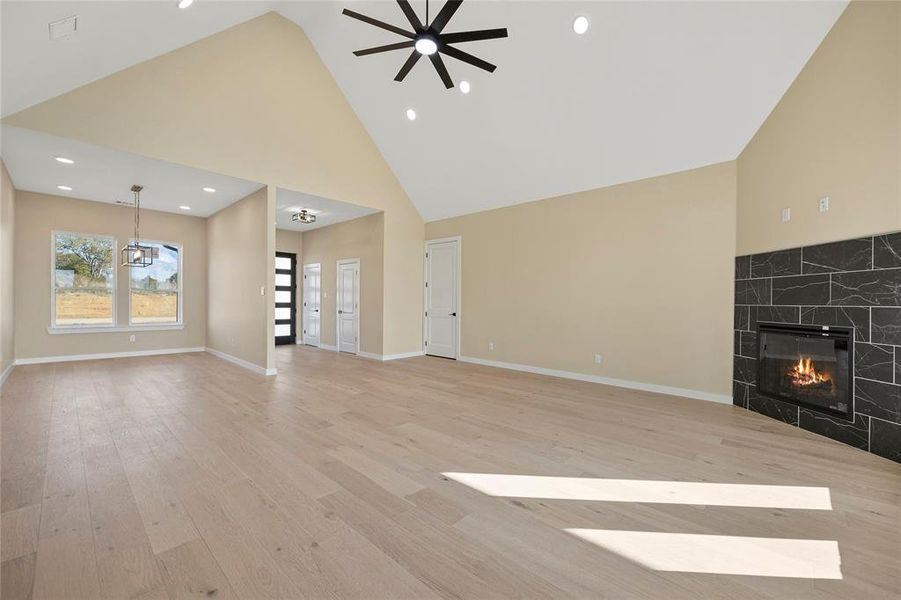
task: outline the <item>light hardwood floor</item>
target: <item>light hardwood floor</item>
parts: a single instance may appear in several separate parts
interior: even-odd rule
[[[267,379],[205,354],[197,354],[17,367],[2,391],[2,599],[21,598],[555,598],[892,598],[901,590],[901,465],[731,406],[482,367],[426,357],[384,363],[303,347],[278,348],[279,376]],[[833,580],[656,571],[565,532],[566,527],[839,541],[842,580]],[[828,487],[833,510],[508,498],[487,495],[441,475],[449,471],[579,477]]]

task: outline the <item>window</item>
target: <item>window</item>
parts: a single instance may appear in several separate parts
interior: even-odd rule
[[[141,244],[152,248],[153,256],[153,264],[147,267],[130,267],[130,324],[137,325],[164,324],[181,323],[181,298],[182,294],[181,277],[181,246],[165,243],[149,242],[142,239]]]
[[[113,261],[115,254],[115,241],[113,237],[59,232],[53,232],[53,274],[52,323],[53,327],[113,326],[115,317],[115,269]]]

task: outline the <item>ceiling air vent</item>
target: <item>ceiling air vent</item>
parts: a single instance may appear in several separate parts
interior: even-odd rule
[[[78,16],[76,15],[48,23],[49,25],[49,34],[50,40],[56,40],[70,37],[76,33],[78,24]]]

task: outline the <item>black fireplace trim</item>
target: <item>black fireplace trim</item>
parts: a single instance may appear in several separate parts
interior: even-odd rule
[[[848,345],[849,366],[848,375],[849,379],[847,395],[848,405],[851,409],[846,413],[833,410],[801,401],[793,396],[769,393],[757,387],[758,394],[792,404],[808,410],[823,413],[853,423],[855,419],[855,405],[854,338],[854,328],[813,325],[774,323],[776,322],[758,322],[756,329],[757,349],[756,347],[757,381],[761,381],[763,377],[760,342],[761,338],[761,330],[775,332],[781,332],[808,337],[819,337],[842,338],[846,340]]]

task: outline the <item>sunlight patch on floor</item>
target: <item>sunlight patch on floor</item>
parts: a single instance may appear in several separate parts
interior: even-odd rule
[[[629,502],[792,509],[832,510],[830,491],[824,487],[715,483],[543,476],[478,473],[445,472],[446,477],[491,496],[562,500]]]
[[[592,529],[565,529],[571,534],[654,570],[703,573],[820,579],[842,579],[840,554],[837,541],[747,537],[716,535]]]

